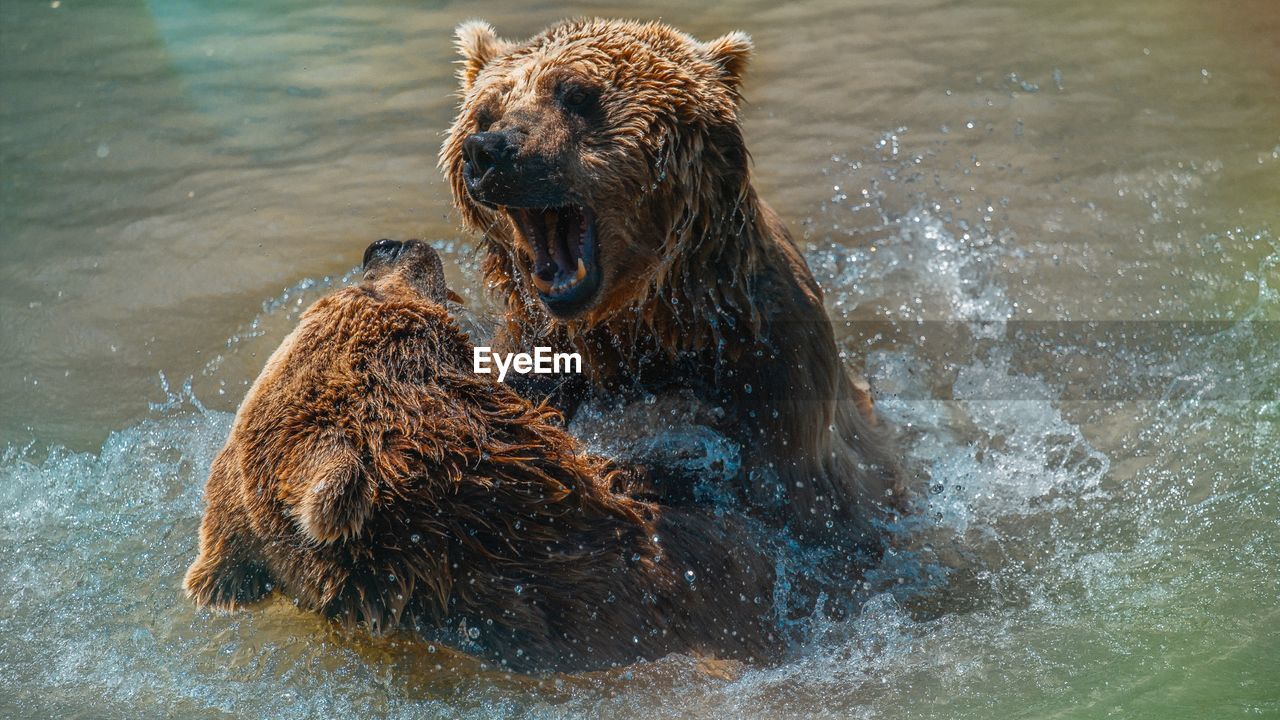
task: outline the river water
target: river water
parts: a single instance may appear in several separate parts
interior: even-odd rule
[[[631,4],[396,3],[12,1],[0,5],[0,635],[0,715],[26,717],[459,717],[1249,718],[1280,716],[1280,4],[1270,0],[995,1],[887,0]],[[778,665],[719,678],[683,656],[605,674],[532,678],[508,676],[435,647],[340,632],[278,600],[252,612],[224,615],[193,610],[180,595],[180,575],[193,556],[203,480],[250,380],[307,303],[349,279],[366,243],[381,236],[432,239],[482,324],[487,311],[470,241],[461,231],[433,162],[454,105],[450,30],[460,20],[481,16],[516,38],[572,14],[660,17],[705,39],[739,27],[756,38],[744,119],[759,188],[803,241],[851,365],[869,375],[883,412],[903,429],[911,461],[930,477],[925,513],[897,531],[907,547],[875,569],[863,614],[851,622],[812,621],[803,642]]]

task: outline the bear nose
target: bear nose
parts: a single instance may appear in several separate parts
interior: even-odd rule
[[[369,245],[364,254],[362,262],[362,267],[367,269],[372,262],[392,262],[403,252],[405,243],[390,239],[381,239]]]
[[[468,175],[472,185],[478,185],[489,176],[490,171],[502,172],[512,170],[517,149],[508,133],[487,131],[473,134],[464,139],[463,152],[467,162],[470,166]]]

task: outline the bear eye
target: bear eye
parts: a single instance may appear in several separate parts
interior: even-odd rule
[[[599,94],[596,89],[578,86],[567,86],[561,92],[560,101],[565,110],[581,116],[590,115],[598,109]]]
[[[476,113],[475,118],[478,133],[487,131],[494,121],[492,113],[487,110],[481,110]]]

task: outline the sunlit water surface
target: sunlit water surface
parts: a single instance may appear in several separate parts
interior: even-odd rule
[[[736,2],[702,9],[683,2],[646,10],[703,37],[742,27],[757,39],[745,120],[759,187],[802,239],[852,367],[866,373],[929,485],[921,516],[894,529],[905,547],[870,572],[862,616],[844,623],[815,618],[785,661],[725,680],[683,656],[592,676],[513,677],[437,647],[340,631],[277,600],[249,613],[198,612],[180,597],[180,576],[194,555],[202,482],[249,381],[307,303],[347,281],[366,242],[381,236],[431,238],[482,328],[490,311],[475,280],[476,261],[432,164],[452,107],[449,31],[462,18],[483,16],[518,37],[566,14],[640,15],[633,6],[348,5],[76,2],[0,5],[0,448],[0,715],[27,717],[496,717],[1215,718],[1280,716],[1280,7],[1268,1],[1148,0],[1129,2]],[[574,428],[602,447],[618,429],[603,416]]]

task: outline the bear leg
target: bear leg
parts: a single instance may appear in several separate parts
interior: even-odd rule
[[[228,548],[229,543],[219,540],[202,543],[200,554],[187,571],[183,585],[188,597],[198,605],[230,610],[262,600],[272,589],[271,579],[265,567],[260,563]]]

